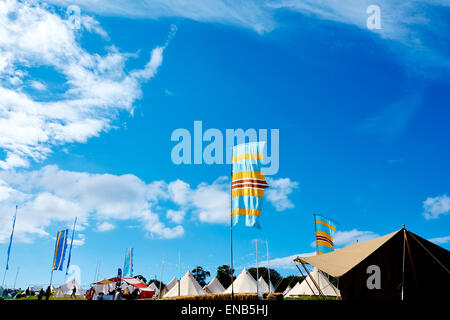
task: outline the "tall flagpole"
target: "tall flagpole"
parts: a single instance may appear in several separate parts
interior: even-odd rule
[[[231,294],[231,299],[233,302],[234,298],[234,283],[233,278],[234,273],[233,266],[233,242],[232,225],[233,227],[232,218],[232,175],[233,169],[232,171],[233,165],[233,161],[231,164],[231,175],[230,194],[230,245],[231,253],[230,257],[231,263],[231,289],[232,287]],[[232,146],[231,155],[231,161],[233,158],[233,148]]]
[[[161,298],[161,293],[162,281],[163,277],[164,261],[164,257],[165,253],[163,249],[162,263],[161,272],[159,287],[159,298]]]
[[[20,268],[18,266],[15,279],[13,289],[15,289],[16,285],[17,278],[19,273]]]
[[[258,268],[259,270],[258,265],[258,239],[256,239],[256,269],[257,291],[257,296],[259,299],[259,273]]]
[[[268,282],[269,288],[269,294],[271,293],[271,289],[270,274],[269,256],[269,253],[268,240],[266,240],[267,255],[267,259],[268,273],[268,278],[269,284]]]
[[[181,280],[180,282],[181,278],[181,254],[179,250],[179,272],[178,287],[178,296],[180,296],[180,288]]]
[[[9,269],[9,262],[10,252],[12,244],[14,231],[16,219],[18,206],[16,204],[16,208],[14,216],[12,230],[10,238],[10,242],[8,248],[7,255],[7,259],[6,266],[2,282],[2,287],[4,287],[6,274],[8,269]]]
[[[77,217],[76,217],[74,222],[71,241],[69,252],[69,255],[66,269],[65,280],[67,277],[70,265],[71,258],[71,254],[73,242],[75,230],[77,221]]]
[[[316,214],[313,214],[314,219],[314,223],[315,233],[314,235],[316,247],[316,255],[318,255],[318,251],[317,238],[317,233],[316,218]]]

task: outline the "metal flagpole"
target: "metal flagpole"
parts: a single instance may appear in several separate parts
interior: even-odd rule
[[[179,270],[178,285],[178,296],[180,296],[180,286],[181,280],[180,282],[181,278],[181,255],[179,251]]]
[[[269,284],[268,282],[269,288],[269,294],[271,293],[271,289],[270,274],[269,256],[268,240],[266,240],[267,255],[267,259],[268,273],[268,278]]]
[[[258,265],[258,239],[256,239],[256,269],[257,291],[257,297],[259,297],[259,275],[258,268],[259,270]]]
[[[164,255],[165,253],[163,249],[162,263],[161,272],[160,280],[159,289],[159,295],[161,298],[161,292],[162,280],[163,276],[164,260]]]
[[[231,263],[231,289],[232,287],[231,294],[231,299],[233,302],[234,298],[234,279],[233,274],[234,276],[233,261],[233,243],[232,238],[233,240],[232,227],[233,226],[232,219],[232,185],[230,188],[230,245],[231,253],[230,257]],[[233,166],[231,163],[231,185],[232,183],[232,171],[233,173],[232,166]],[[231,159],[233,159],[233,148],[232,146],[231,155]]]
[[[11,233],[10,240],[8,248],[8,252],[6,266],[2,282],[2,287],[4,287],[7,270],[9,269],[9,261],[10,253],[13,237],[15,225],[17,213],[18,206],[16,204],[16,208],[13,220],[12,232]]]
[[[20,267],[18,267],[17,270],[15,279],[13,289],[15,289],[16,285],[17,278],[19,273]]]

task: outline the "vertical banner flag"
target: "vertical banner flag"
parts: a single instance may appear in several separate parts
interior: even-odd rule
[[[337,225],[334,221],[320,215],[314,215],[315,219],[316,241],[317,254],[322,254],[333,251],[334,247],[333,240]]]
[[[75,229],[76,227],[77,218],[76,216],[72,232],[71,242],[70,244],[68,260],[66,270],[66,275],[68,275],[69,267],[70,266],[71,254],[73,242]]]
[[[7,255],[6,270],[10,269],[9,268],[9,260],[11,247],[12,245],[13,237],[15,226],[17,211],[18,206],[16,205],[15,215],[14,216],[13,221],[12,232],[10,238],[10,240],[8,248]]]
[[[67,246],[67,243],[68,229],[60,231],[57,234],[56,241],[54,257],[52,268],[52,270],[62,271],[63,267],[63,263]]]
[[[124,267],[123,274],[124,277],[133,277],[133,248],[129,248],[131,249],[128,249],[125,257]]]
[[[234,227],[238,223],[240,214],[245,216],[245,225],[248,227],[253,227],[261,229],[259,222],[259,217],[261,213],[264,194],[264,190],[269,186],[266,181],[262,168],[263,153],[266,142],[251,142],[238,145],[233,147],[232,170],[232,181],[231,185],[232,199],[232,223]]]
[[[122,278],[122,269],[120,268],[118,268],[118,272],[117,277],[120,279]],[[119,287],[121,284],[121,280],[117,281],[119,282],[116,282],[116,286]]]

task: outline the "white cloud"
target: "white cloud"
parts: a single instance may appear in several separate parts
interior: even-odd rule
[[[379,0],[375,3],[370,0],[249,0],[244,2],[239,0],[212,0],[208,1],[186,0],[171,1],[161,0],[145,0],[132,2],[124,0],[48,0],[63,7],[76,3],[84,10],[102,15],[111,15],[141,18],[157,19],[163,17],[180,17],[202,22],[211,22],[244,27],[255,31],[261,34],[274,30],[279,24],[276,18],[283,17],[282,12],[295,12],[308,17],[356,27],[366,33],[374,34],[384,41],[388,48],[402,56],[399,60],[418,71],[425,72],[429,69],[441,68],[448,69],[450,65],[448,53],[439,43],[445,42],[446,33],[439,30],[447,30],[445,9],[450,6],[448,0],[436,0],[424,2],[420,0],[401,1],[397,0]],[[366,12],[367,8],[374,3],[381,8],[381,29],[368,30],[366,22],[369,16]],[[335,27],[322,24],[324,28]]]
[[[269,260],[269,264],[271,268],[288,269],[297,269],[293,260],[298,257],[306,257],[313,256],[317,253],[313,252],[309,252],[311,253],[302,253],[289,256],[280,258],[277,258]],[[265,261],[262,261],[263,266],[264,265]]]
[[[166,217],[173,222],[178,224],[182,223],[183,220],[186,214],[187,213],[183,210],[174,210],[169,209],[167,212]]]
[[[268,183],[269,187],[266,191],[266,197],[268,201],[272,203],[277,211],[283,211],[294,207],[294,205],[288,197],[293,191],[293,190],[298,188],[298,182],[292,181],[288,178],[283,178],[277,179],[267,178]]]
[[[434,243],[439,245],[440,244],[446,244],[450,242],[450,236],[446,236],[442,237],[438,237],[430,239],[428,240]]]
[[[113,221],[135,220],[140,222],[143,229],[153,236],[164,238],[178,237],[184,235],[184,227],[177,225],[169,227],[160,220],[160,216],[155,208],[159,200],[166,198],[162,195],[167,194],[167,184],[160,182],[154,182],[147,184],[133,175],[126,175],[94,174],[61,170],[55,166],[46,166],[39,170],[26,172],[17,172],[13,170],[0,172],[0,197],[4,198],[0,205],[0,210],[6,213],[11,211],[11,216],[5,215],[0,215],[0,242],[6,242],[11,228],[9,220],[13,214],[12,210],[17,202],[19,206],[19,212],[17,216],[16,233],[18,241],[31,241],[36,236],[50,236],[46,230],[52,223],[63,223],[70,228],[74,218],[78,217],[78,231],[87,228],[91,220],[98,221],[97,231],[105,231],[111,228]]]
[[[117,227],[113,224],[108,222],[103,222],[97,225],[97,231],[102,232],[110,231],[115,229]]]
[[[148,63],[141,69],[125,73],[125,63],[129,55],[118,51],[114,46],[109,46],[104,56],[90,53],[80,45],[77,30],[72,29],[69,22],[43,5],[33,2],[19,2],[15,0],[0,1],[0,147],[6,151],[6,158],[0,161],[0,168],[4,169],[29,166],[30,161],[41,161],[47,157],[55,145],[77,142],[84,143],[90,138],[110,129],[119,112],[124,111],[132,113],[135,101],[141,97],[141,84],[154,76],[162,63],[164,46],[153,49]],[[28,68],[39,68],[45,67],[55,71],[65,78],[65,85],[68,89],[60,95],[49,94],[44,101],[35,98],[21,89],[28,84],[38,90],[45,90],[45,85],[38,79],[29,79]],[[108,37],[92,17],[81,16],[84,29]]]
[[[423,203],[424,211],[423,215],[427,220],[440,218],[439,217],[442,215],[447,215],[450,211],[450,197],[449,197],[445,194],[441,196],[437,196],[433,198],[432,197],[428,197]]]
[[[335,235],[334,236],[334,243],[335,247],[343,247],[356,243],[356,241],[361,242],[367,241],[373,239],[377,237],[379,237],[379,235],[371,231],[362,231],[355,229],[348,231],[336,231]]]

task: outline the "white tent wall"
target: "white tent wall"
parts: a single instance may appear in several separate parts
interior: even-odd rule
[[[76,290],[76,295],[84,295],[84,291],[81,286],[74,277],[71,279],[70,279],[56,290],[55,295],[57,294],[68,295],[72,295],[73,289],[75,286]],[[59,294],[58,292],[59,290]]]
[[[165,297],[168,292],[177,284],[178,281],[175,276],[161,291],[161,296],[164,297]]]
[[[233,284],[234,289],[234,293],[256,293],[257,291],[257,282],[248,271],[245,267],[242,271],[234,281]],[[231,284],[225,291],[224,293],[231,293],[232,289],[232,288]]]
[[[175,285],[164,297],[189,296],[187,295],[203,295],[207,294],[205,291],[196,280],[193,276],[189,270],[178,283],[178,281]],[[179,293],[178,286],[180,286],[180,291]]]
[[[225,289],[217,277],[214,277],[210,282],[210,283],[205,286],[204,289],[208,294],[219,294],[224,293]]]
[[[313,296],[311,295],[319,296],[320,294],[316,286],[308,275],[303,281],[296,284],[286,295],[286,297],[303,296]],[[339,290],[331,284],[327,278],[315,267],[310,273],[311,277],[316,283],[319,287],[322,292],[325,296],[340,296]]]

